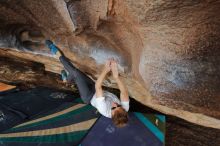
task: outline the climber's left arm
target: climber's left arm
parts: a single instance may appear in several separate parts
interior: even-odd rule
[[[96,93],[96,97],[99,98],[99,97],[103,97],[103,95],[102,84],[104,80],[106,75],[110,72],[111,68],[110,67],[110,60],[108,60],[105,65],[104,70],[103,68],[102,72],[98,78],[95,84]]]

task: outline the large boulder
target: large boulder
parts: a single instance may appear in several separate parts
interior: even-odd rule
[[[32,0],[9,0],[0,2],[0,54],[3,56],[15,56],[38,62],[43,63],[48,71],[59,73],[62,67],[58,60],[52,57],[44,44],[44,39],[49,39],[53,40],[73,63],[92,78],[96,80],[106,59],[113,57],[119,61],[120,73],[128,88],[131,96],[144,104],[161,112],[179,117],[200,125],[216,128],[220,129],[220,40],[220,1],[212,0],[207,1],[193,0],[188,0],[184,1],[178,0],[139,0],[137,1],[131,0],[40,0],[36,1]],[[113,79],[110,76],[105,82],[105,86],[117,88]]]

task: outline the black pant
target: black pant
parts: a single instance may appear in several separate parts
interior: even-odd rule
[[[67,77],[67,81],[70,82],[74,81],[77,86],[78,90],[79,90],[80,96],[84,103],[89,104],[90,102],[90,101],[95,93],[95,85],[94,81],[87,76],[82,72],[79,70],[74,66],[72,64],[66,57],[62,55],[60,58],[59,58],[65,69],[68,73],[69,73]]]

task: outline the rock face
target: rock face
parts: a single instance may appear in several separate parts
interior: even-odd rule
[[[66,56],[70,58],[76,66],[89,75],[95,80],[96,79],[105,60],[111,57],[116,58],[119,62],[121,76],[127,84],[131,96],[142,103],[163,113],[170,114],[201,125],[220,129],[220,52],[220,0],[214,0],[203,1],[199,0],[167,0],[163,1],[159,0],[139,0],[137,1],[131,0],[40,0],[36,1],[32,0],[9,0],[0,2],[0,52],[1,56],[16,56],[45,64],[46,70],[53,72],[59,73],[62,67],[58,60],[53,59],[44,45],[44,39],[51,39],[59,46]],[[111,77],[105,83],[106,86],[113,87],[117,87]]]
[[[37,86],[52,87],[50,88],[58,89],[73,90],[67,83],[67,85],[61,81],[61,77],[57,74],[52,73],[50,72],[46,72],[43,64],[38,63],[29,61],[27,60],[14,57],[13,58],[2,56],[0,58],[0,70],[1,82],[9,83],[10,84],[14,84],[22,88],[26,89],[31,88]]]
[[[45,71],[44,65],[39,63],[30,61],[28,60],[15,57],[12,58],[7,56],[5,57],[0,56],[0,71],[1,81],[12,83],[16,85],[21,90],[30,90],[30,88],[37,86],[45,86],[54,89],[59,90],[59,92],[61,88],[63,93],[71,94],[73,98],[74,97],[79,97],[79,93],[73,91],[74,87],[63,83],[60,79],[59,75]],[[165,136],[167,146],[217,146],[220,142],[220,130],[216,129],[193,124],[179,118],[173,116],[167,115],[166,118],[166,138]],[[131,105],[129,110],[132,112],[152,113],[161,114],[156,111],[151,109],[132,98],[130,100]],[[117,95],[119,94],[118,89],[109,88],[105,90],[109,90]]]

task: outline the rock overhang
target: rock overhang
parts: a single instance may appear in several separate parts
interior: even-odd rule
[[[127,84],[130,94],[140,102],[164,113],[174,115],[195,123],[206,126],[218,128],[220,115],[219,102],[220,86],[220,56],[219,41],[220,37],[219,16],[219,9],[220,3],[217,1],[201,2],[197,1],[177,2],[171,1],[158,2],[150,1],[105,1],[101,2],[98,0],[93,1],[91,5],[89,0],[61,2],[56,0],[36,1],[30,1],[11,2],[0,2],[1,8],[1,30],[0,42],[1,48],[1,54],[7,53],[39,62],[45,64],[47,70],[58,73],[62,68],[58,61],[51,57],[48,50],[44,45],[44,39],[52,39],[77,66],[95,79],[98,75],[104,61],[110,57],[114,57],[119,60],[123,71],[121,75]],[[107,86],[116,87],[113,80],[109,78],[105,85]],[[8,49],[9,47],[18,51],[15,52]],[[82,8],[76,11],[73,7]]]

